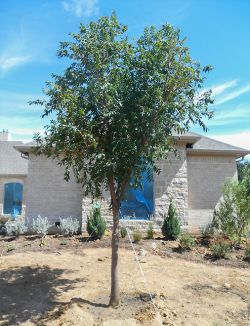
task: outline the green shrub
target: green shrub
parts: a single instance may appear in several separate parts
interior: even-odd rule
[[[134,229],[133,232],[133,241],[136,243],[140,241],[141,241],[142,237],[142,234],[140,230],[138,229]]]
[[[38,217],[32,221],[32,228],[33,232],[42,236],[43,237],[45,237],[48,233],[49,228],[53,227],[52,226],[49,222],[47,217],[41,217],[39,214]]]
[[[176,212],[176,210],[173,204],[172,200],[171,199],[169,206],[167,216],[165,213],[164,216],[164,220],[162,228],[162,232],[165,237],[172,240],[176,240],[180,234],[181,229],[180,228],[180,222]]]
[[[99,203],[94,203],[92,210],[92,211],[88,217],[87,220],[87,231],[90,237],[91,237],[95,239],[101,239],[105,232],[106,228],[106,220],[102,217]]]
[[[244,256],[246,256],[243,258],[246,258],[244,259],[250,261],[250,245],[246,247],[245,250]]]
[[[184,250],[191,250],[195,244],[195,239],[190,234],[186,233],[182,233],[179,240],[179,247]]]
[[[18,236],[27,232],[27,228],[24,223],[24,222],[17,219],[18,220],[14,220],[16,221],[9,220],[5,223],[4,227],[8,236]]]
[[[7,244],[6,247],[6,251],[9,252],[10,252],[16,249],[14,245],[12,244]]]
[[[75,234],[79,231],[80,225],[79,221],[76,219],[70,217],[68,218],[61,218],[60,220],[60,224],[59,228],[61,232],[65,235],[71,236]]]
[[[231,180],[225,183],[223,190],[223,199],[218,208],[214,212],[212,224],[214,229],[232,241],[234,245],[241,243],[246,238],[248,233],[250,229],[250,200],[249,181],[244,179],[239,183],[234,180]]]
[[[153,225],[154,224],[150,223],[147,229],[147,238],[149,239],[153,239],[154,235],[155,231],[154,233]]]
[[[221,258],[226,258],[231,251],[231,250],[230,246],[226,243],[220,242],[216,243],[215,243],[210,246],[211,252],[213,257],[216,258],[220,259]]]
[[[121,227],[120,230],[120,232],[121,238],[125,238],[127,235],[127,229],[125,227]]]
[[[205,226],[204,227],[200,227],[201,235],[204,237],[211,237],[213,236],[215,232],[214,227],[212,223],[210,223]]]
[[[60,246],[61,244],[63,246],[68,244],[68,241],[64,239],[60,242]]]

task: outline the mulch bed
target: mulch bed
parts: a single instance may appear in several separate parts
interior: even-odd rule
[[[45,244],[41,246],[41,238],[35,235],[14,237],[0,236],[0,256],[12,255],[16,253],[34,252],[63,254],[63,252],[70,252],[82,255],[84,254],[84,249],[91,248],[107,248],[111,246],[111,234],[105,236],[100,240],[94,240],[88,237],[88,233],[71,237],[67,237],[60,235],[48,235],[45,240]],[[166,241],[161,235],[152,239],[143,239],[138,243],[134,244],[136,251],[139,252],[141,248],[152,254],[175,259],[182,259],[198,263],[211,264],[219,266],[225,266],[243,268],[250,268],[250,262],[244,260],[244,249],[233,249],[228,258],[229,259],[213,259],[209,249],[210,240],[197,236],[196,239],[196,244],[192,250],[188,251],[179,250],[178,241]],[[124,239],[120,239],[120,248],[132,250],[128,237]]]

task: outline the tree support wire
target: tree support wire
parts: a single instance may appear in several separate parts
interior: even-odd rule
[[[162,324],[159,312],[158,313],[158,309],[154,301],[154,300],[153,296],[149,289],[148,281],[147,280],[141,264],[138,256],[136,252],[135,247],[132,241],[129,229],[128,228],[124,222],[124,220],[123,218],[119,220],[122,221],[125,228],[126,228],[130,244],[131,244],[132,250],[134,254],[135,258],[135,259],[138,263],[140,272],[144,283],[145,285],[150,298],[150,300],[152,304],[154,307],[158,323],[161,326]]]

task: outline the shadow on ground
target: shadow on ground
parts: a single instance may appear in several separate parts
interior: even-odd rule
[[[76,283],[85,281],[87,280],[77,279],[72,280],[65,277],[65,270],[61,269],[52,269],[47,266],[36,267],[29,267],[13,268],[10,270],[0,270],[0,291],[1,295],[0,300],[0,324],[3,326],[11,326],[28,320],[35,321],[41,318],[42,315],[54,308],[54,306],[58,304],[57,299],[62,292],[66,292],[76,287]]]

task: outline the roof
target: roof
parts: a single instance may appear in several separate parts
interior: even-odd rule
[[[229,154],[234,155],[238,157],[244,156],[250,154],[250,150],[245,149],[228,144],[211,138],[205,136],[201,136],[201,138],[193,144],[192,148],[188,148],[187,151],[189,153],[196,153],[196,154],[200,153],[204,153],[225,154]]]
[[[21,141],[0,141],[0,175],[27,175],[28,173],[28,160],[21,157],[21,154],[13,147],[15,146],[19,146],[23,144]]]
[[[174,138],[178,141],[184,142],[193,145],[186,149],[188,153],[192,154],[207,153],[219,155],[231,155],[237,158],[250,154],[250,150],[245,149],[238,147],[219,141],[213,139],[193,132],[188,132],[181,134],[174,132],[173,134]],[[32,148],[36,147],[36,143],[37,142],[33,141],[28,143],[16,145],[15,148],[22,153],[26,153],[31,152]]]

